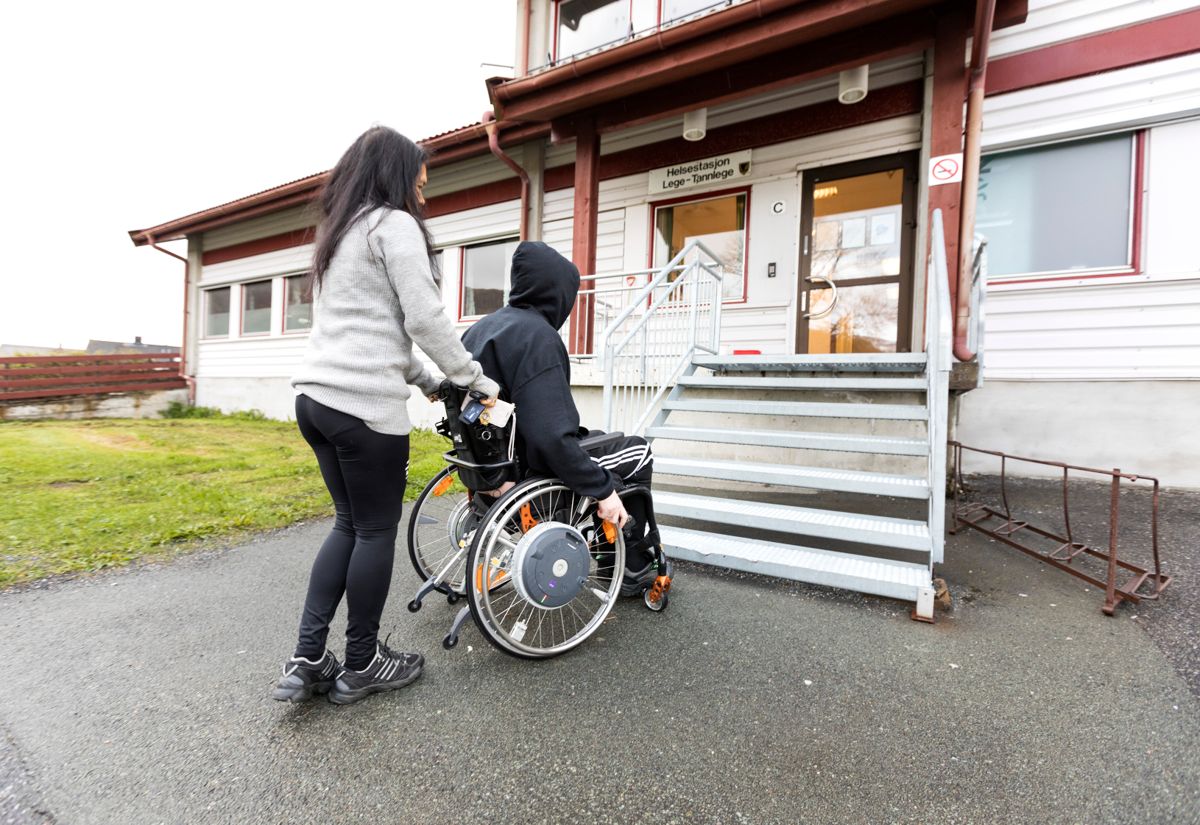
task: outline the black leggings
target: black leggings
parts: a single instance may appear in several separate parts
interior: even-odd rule
[[[337,512],[333,527],[314,560],[295,655],[315,660],[325,650],[329,624],[344,593],[347,599],[348,621],[345,661],[347,668],[364,669],[374,657],[380,619],[390,588],[396,540],[406,486],[409,455],[409,436],[381,434],[367,427],[359,418],[326,407],[301,394],[296,397],[296,417],[301,433],[313,450]]]

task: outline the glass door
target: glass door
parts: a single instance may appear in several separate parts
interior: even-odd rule
[[[910,346],[916,183],[916,155],[879,158],[804,172],[801,209],[802,234],[796,352],[801,353],[860,353],[908,351]]]

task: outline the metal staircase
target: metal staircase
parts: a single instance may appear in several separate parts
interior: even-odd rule
[[[915,602],[915,617],[933,619],[933,567],[943,557],[947,414],[951,327],[941,215],[935,211],[923,353],[720,356],[720,274],[718,260],[699,244],[692,244],[648,283],[640,296],[603,332],[606,427],[641,434],[655,441],[655,509],[664,525],[662,534],[668,553],[682,559]]]

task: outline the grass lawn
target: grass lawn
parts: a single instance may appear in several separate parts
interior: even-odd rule
[[[93,571],[186,549],[199,539],[228,537],[249,531],[276,528],[304,519],[332,515],[332,506],[318,472],[315,458],[293,423],[262,420],[184,419],[176,420],[99,420],[0,424],[0,588],[57,574]],[[427,431],[414,431],[406,499],[412,500],[440,467],[447,440]]]

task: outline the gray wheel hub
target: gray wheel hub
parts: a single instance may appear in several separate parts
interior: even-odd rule
[[[576,597],[586,585],[590,562],[587,543],[579,531],[570,525],[554,522],[544,522],[537,525],[522,537],[514,554],[513,565],[513,578],[519,594],[534,606],[548,610],[562,607]]]

